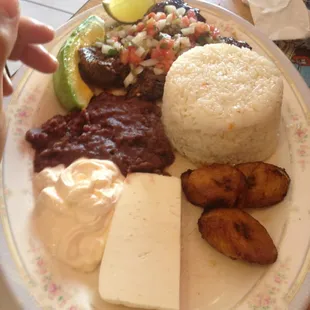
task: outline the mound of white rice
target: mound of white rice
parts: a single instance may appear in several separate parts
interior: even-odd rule
[[[212,44],[202,47],[196,47],[180,56],[173,64],[168,73],[165,85],[162,108],[162,118],[167,135],[175,149],[194,163],[200,164],[213,163],[238,163],[252,161],[266,160],[275,150],[277,145],[282,103],[283,83],[280,73],[274,64],[269,60],[246,48],[240,48],[226,44]]]

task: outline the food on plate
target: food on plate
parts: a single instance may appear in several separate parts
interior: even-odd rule
[[[276,149],[278,140],[283,90],[283,82],[279,70],[270,60],[246,48],[238,48],[232,45],[220,43],[196,47],[181,55],[172,65],[166,78],[162,108],[162,119],[168,138],[176,150],[193,162],[199,164],[224,163],[240,163],[267,159]]]
[[[214,164],[206,166],[193,170],[188,170],[181,175],[182,187],[187,200],[193,204],[207,209],[212,208],[224,207],[229,208],[241,208],[245,207],[245,202],[247,195],[247,185],[245,177],[238,169],[226,164]]]
[[[254,208],[258,208],[267,207],[278,203],[282,201],[285,197],[288,191],[290,183],[290,178],[285,169],[276,166],[271,164],[260,162],[253,162],[251,163],[245,163],[237,165],[236,164],[236,168],[240,170],[245,176],[248,185],[248,189],[246,201],[248,207]]]
[[[150,100],[162,99],[164,83],[166,74],[174,60],[184,52],[196,45],[202,45],[207,43],[218,42],[219,32],[215,27],[198,20],[199,11],[184,6],[183,1],[177,1],[178,7],[168,3],[163,6],[162,3],[154,6],[149,11],[137,24],[131,25],[117,24],[108,29],[104,37],[91,46],[84,47],[80,53],[80,59],[79,66],[81,75],[85,82],[92,87],[104,89],[123,86],[127,89],[129,96],[140,96],[145,99]],[[154,88],[159,89],[153,93]],[[114,82],[116,76],[117,83]]]
[[[133,23],[141,19],[150,7],[154,4],[155,0],[133,0],[129,1],[119,0],[104,0],[102,3],[106,11],[113,19],[122,23]]]
[[[79,68],[80,74],[84,81],[93,86],[99,88],[103,85],[110,88],[118,88],[123,86],[123,82],[126,77],[130,71],[130,67],[123,65],[119,58],[108,57],[108,58],[104,56],[99,48],[93,47],[83,47],[78,51],[79,55]]]
[[[124,178],[115,164],[108,160],[88,159],[81,158],[66,168],[62,165],[52,168],[46,168],[34,177],[34,184],[38,194],[36,201],[34,216],[34,222],[39,236],[53,256],[71,267],[84,272],[90,272],[97,268],[101,261],[105,246],[108,232],[115,205],[122,192]]]
[[[125,181],[122,195],[116,206],[100,270],[99,283],[99,291],[102,298],[108,302],[136,308],[172,310],[179,310],[180,294],[181,227],[181,186],[179,178],[163,176],[152,174],[138,174],[129,174]]]
[[[157,3],[152,7],[149,9],[148,13],[150,13],[155,12],[153,13],[167,12],[171,13],[175,12],[175,8],[176,9],[180,9],[179,11],[183,12],[184,10],[182,9],[185,9],[185,13],[187,13],[190,11],[195,13],[195,17],[196,17],[198,21],[205,22],[206,22],[206,19],[200,14],[200,10],[196,8],[194,8],[189,5],[182,0],[169,0],[165,1],[161,1]]]
[[[117,23],[106,25],[105,31],[94,39],[92,32],[86,33],[83,28],[89,29],[93,22],[87,20],[79,28],[83,31],[76,31],[71,35],[78,38],[77,42],[72,49],[72,38],[70,37],[59,55],[60,59],[70,59],[69,76],[73,71],[75,77],[73,81],[77,80],[81,84],[80,77],[84,81],[83,88],[87,90],[86,94],[77,87],[76,82],[62,85],[63,79],[63,65],[66,61],[61,61],[61,68],[55,76],[56,93],[62,104],[69,110],[74,108],[81,109],[85,107],[92,94],[90,90],[97,92],[101,90],[113,91],[117,88],[122,88],[128,93],[128,97],[139,96],[147,100],[156,100],[162,98],[166,74],[174,60],[188,50],[197,45],[203,45],[212,43],[223,42],[241,47],[251,48],[246,42],[238,41],[233,38],[221,37],[217,28],[213,25],[209,25],[196,8],[192,8],[181,0],[172,0],[158,3],[151,7],[145,16],[136,23],[132,25]],[[140,16],[153,1],[138,1],[140,10],[131,3],[115,1],[103,2],[109,14],[126,22]],[[68,50],[70,58],[63,54]],[[100,18],[92,17],[97,23]],[[133,16],[131,10],[138,15]],[[76,77],[79,71],[81,76]],[[80,100],[80,92],[83,96]],[[86,84],[90,87],[85,88]]]
[[[220,36],[219,30],[213,25],[208,24],[197,8],[192,8],[181,0],[173,0],[158,3],[152,6],[144,17],[132,25],[124,24],[139,17],[154,2],[153,0],[143,1],[137,0],[137,6],[125,1],[112,0],[114,1],[104,1],[103,5],[114,18],[124,22],[105,25],[103,20],[96,16],[91,16],[78,27],[66,41],[59,52],[58,57],[60,64],[59,70],[54,74],[54,84],[55,92],[60,102],[67,110],[82,109],[86,107],[93,94],[105,90],[112,93],[117,89],[122,89],[130,97],[137,96],[147,100],[157,100],[162,98],[166,75],[173,62],[181,55],[193,47],[213,43],[223,42],[240,47],[252,48],[246,43],[233,38]]]
[[[56,96],[63,107],[68,110],[77,109],[75,108],[81,109],[87,106],[93,94],[92,90],[87,85],[81,78],[77,64],[78,62],[78,50],[84,46],[88,46],[96,42],[97,37],[103,37],[105,33],[105,25],[103,20],[96,16],[90,16],[80,25],[79,25],[62,46],[57,56],[59,63],[59,68],[53,77],[54,89]]]
[[[203,239],[204,239],[215,249],[225,255],[233,259],[239,259],[251,263],[255,263],[263,265],[274,263],[277,259],[278,253],[276,248],[270,236],[265,228],[255,219],[252,216],[240,209],[235,209],[222,208],[218,209],[213,209],[202,214],[198,222],[198,227]]]
[[[262,162],[249,162],[233,166],[228,164],[214,164],[203,166],[194,170],[188,170],[181,174],[181,178],[183,191],[188,201],[195,205],[208,209],[215,208],[257,208],[271,206],[280,202],[284,199],[288,191],[290,182],[290,178],[284,169],[274,165]]]
[[[38,172],[47,167],[53,167],[63,163],[66,167],[81,157],[104,159],[108,159],[114,162],[125,176],[130,172],[161,172],[174,161],[174,154],[170,144],[165,134],[164,129],[160,120],[161,114],[160,108],[155,103],[144,101],[138,98],[127,99],[123,96],[114,96],[104,93],[93,98],[87,108],[82,111],[74,111],[65,116],[57,115],[50,119],[39,128],[29,130],[26,134],[26,139],[36,151],[34,162],[34,171]]]

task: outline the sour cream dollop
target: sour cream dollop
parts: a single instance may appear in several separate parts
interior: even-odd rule
[[[114,207],[122,192],[124,179],[117,166],[112,162],[107,160],[87,159],[82,158],[74,162],[66,168],[62,165],[52,168],[46,168],[36,175],[34,179],[34,186],[37,193],[36,205],[34,215],[35,225],[40,237],[54,257],[74,268],[86,272],[91,272],[100,264],[105,246],[110,223],[114,212]]]

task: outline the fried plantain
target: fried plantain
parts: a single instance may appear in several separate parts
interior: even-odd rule
[[[248,189],[246,201],[247,207],[254,208],[260,208],[270,206],[280,202],[284,199],[287,193],[289,186],[290,182],[290,178],[284,169],[278,167],[274,165],[261,162],[254,162],[250,163],[245,163],[234,166],[241,171],[245,175],[248,186]]]
[[[239,259],[251,263],[255,263],[263,265],[274,263],[277,259],[278,253],[273,241],[265,228],[255,219],[252,216],[240,209],[236,209],[221,208],[203,212],[198,222],[198,227],[203,239],[204,239],[214,248],[221,253],[233,259]]]
[[[246,180],[244,176],[241,172],[230,165],[222,164],[214,164],[205,166],[195,170],[188,170],[181,175],[182,187],[187,200],[193,204],[207,209],[220,207],[233,208],[235,207],[240,208],[244,207],[245,199],[246,199],[247,187]]]

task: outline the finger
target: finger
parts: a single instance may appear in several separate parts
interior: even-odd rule
[[[19,16],[19,7],[18,0],[0,0],[0,73],[4,66],[7,58],[10,54],[14,45],[16,39]]]
[[[40,45],[28,45],[28,46],[24,48],[24,50],[19,59],[26,65],[31,67],[36,70],[40,71],[44,73],[52,73],[56,71],[58,66],[58,63],[56,58],[48,53],[44,47]]]
[[[10,96],[13,92],[13,86],[11,80],[8,76],[6,72],[4,70],[3,75],[3,95],[6,96]]]
[[[53,29],[51,27],[41,23],[33,19],[26,17],[21,17],[19,24],[17,41],[11,54],[10,57],[11,60],[19,60],[25,48],[30,44],[42,44],[47,43],[53,40],[55,34]]]
[[[34,19],[26,17],[21,17],[20,19],[18,31],[18,39],[28,44],[42,44],[47,43],[53,40],[54,39],[55,33],[52,27],[42,23]]]

